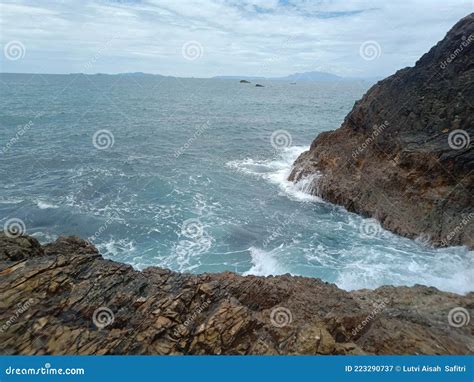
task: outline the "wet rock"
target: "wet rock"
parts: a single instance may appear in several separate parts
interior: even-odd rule
[[[419,59],[414,67],[402,69],[375,85],[358,101],[337,130],[321,133],[312,143],[310,149],[297,159],[289,179],[295,181],[314,175],[313,192],[333,203],[345,206],[348,210],[378,219],[383,227],[401,235],[413,238],[420,237],[428,239],[436,246],[461,245],[474,246],[474,151],[472,145],[474,132],[474,14],[470,14],[457,23],[448,33],[445,38]]]
[[[31,237],[26,236],[22,236],[17,238],[4,235],[2,239],[2,245],[0,248],[0,261],[4,261],[8,260],[15,261],[19,261],[27,259],[29,257],[39,256],[43,254],[43,250],[37,240]]]

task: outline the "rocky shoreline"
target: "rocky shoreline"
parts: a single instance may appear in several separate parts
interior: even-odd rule
[[[8,232],[0,236],[0,354],[59,354],[81,355],[104,354],[251,354],[255,355],[304,354],[310,355],[349,354],[474,354],[474,292],[463,296],[420,285],[409,287],[384,286],[373,290],[345,291],[323,280],[287,275],[265,277],[242,276],[229,272],[213,274],[182,274],[154,266],[139,272],[128,265],[104,259],[93,245],[77,237],[61,237],[53,243],[42,245],[32,237]],[[289,180],[297,181],[314,175],[313,193],[358,213],[377,218],[387,229],[409,237],[425,236],[438,246],[465,244],[474,248],[474,156],[470,141],[474,134],[474,48],[474,13],[455,25],[446,37],[420,59],[413,68],[403,69],[372,87],[354,107],[339,129],[319,135],[308,150],[297,159]]]
[[[403,69],[375,85],[358,101],[337,130],[321,133],[312,143],[310,149],[297,159],[289,180],[298,181],[305,177],[314,176],[312,188],[314,193],[331,202],[363,215],[376,218],[387,229],[409,238],[423,237],[437,246],[466,245],[474,249],[474,154],[471,141],[474,137],[474,12],[461,20],[447,33],[445,38],[419,59],[414,67]]]
[[[34,238],[26,236],[12,237],[0,233],[0,354],[7,354],[474,354],[474,348],[474,292],[462,296],[423,286],[403,287],[386,286],[373,290],[345,291],[321,280],[287,275],[272,277],[240,276],[231,272],[199,275],[182,274],[156,267],[138,271],[127,265],[104,259],[91,244],[76,237],[62,237],[53,243],[41,246]]]

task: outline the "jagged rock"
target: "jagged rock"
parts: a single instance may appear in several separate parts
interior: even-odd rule
[[[399,234],[413,238],[420,236],[430,239],[433,244],[441,246],[464,244],[474,248],[474,154],[471,142],[474,138],[474,14],[470,14],[457,23],[448,33],[445,38],[419,59],[414,67],[403,69],[373,86],[354,106],[338,130],[321,133],[312,143],[310,149],[297,159],[289,179],[294,181],[315,174],[312,188],[318,195],[331,202],[345,206],[349,210],[378,219],[384,227]]]
[[[474,293],[462,296],[422,286],[408,287],[384,287],[374,290],[347,292],[321,280],[287,275],[272,277],[240,276],[231,272],[198,275],[182,274],[155,267],[140,272],[127,265],[104,259],[92,245],[76,237],[61,237],[56,242],[42,246],[33,238],[25,236],[10,238],[0,233],[0,354],[418,354],[472,354],[474,350],[474,319],[459,328],[449,325],[448,315],[452,308],[462,307],[472,316],[474,312]]]
[[[7,259],[13,261],[25,260],[26,258],[31,257],[42,255],[43,251],[38,241],[30,237],[21,236],[17,238],[4,235],[0,249],[0,259]]]

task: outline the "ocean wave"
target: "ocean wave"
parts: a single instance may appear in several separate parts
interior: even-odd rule
[[[272,250],[268,251],[254,247],[250,247],[249,251],[251,255],[251,259],[252,267],[247,271],[242,274],[245,275],[251,275],[262,276],[277,275],[287,273],[279,262],[278,257],[278,253],[280,253],[283,247],[281,246]]]
[[[468,249],[464,247],[457,247],[438,249],[428,253],[416,254],[412,252],[393,249],[366,246],[352,249],[348,251],[342,251],[340,262],[341,268],[335,283],[341,288],[347,290],[363,289],[368,288],[373,289],[383,285],[408,286],[419,284],[436,287],[441,290],[460,294],[464,294],[472,290],[472,282],[474,275],[474,265]]]
[[[39,209],[53,209],[58,208],[60,207],[56,205],[49,202],[43,201],[44,200],[39,200],[35,202],[37,203],[36,204]]]
[[[24,200],[25,199],[17,198],[1,198],[0,200],[0,204],[18,204],[23,202]]]
[[[300,201],[326,203],[319,197],[314,195],[316,185],[320,174],[314,174],[304,178],[297,182],[288,181],[294,162],[298,157],[302,153],[308,149],[308,147],[297,146],[293,146],[280,150],[275,157],[270,159],[256,159],[248,158],[241,160],[234,160],[226,163],[227,167],[248,175],[259,177],[279,187],[283,194],[294,200]]]
[[[136,249],[135,244],[133,240],[119,239],[115,239],[113,238],[109,240],[98,244],[94,243],[99,250],[101,254],[108,258],[115,258],[119,257],[119,258],[125,254],[129,255],[132,251],[133,253]]]
[[[200,238],[192,240],[179,240],[174,247],[172,251],[173,255],[167,259],[169,261],[165,265],[173,268],[177,268],[181,272],[190,272],[202,264],[201,257],[210,251],[214,240],[211,236],[205,235]]]
[[[50,232],[35,231],[37,232],[32,232],[30,235],[35,238],[43,245],[53,242],[58,239],[58,235],[49,233]]]

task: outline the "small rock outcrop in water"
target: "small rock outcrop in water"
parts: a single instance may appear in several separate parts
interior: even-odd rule
[[[264,87],[264,85],[258,84],[256,84],[255,87]]]
[[[240,80],[240,83],[248,84],[252,83],[250,81],[246,80]]]
[[[472,149],[474,132],[474,13],[458,22],[448,33],[445,38],[419,59],[414,67],[403,69],[373,86],[354,106],[338,130],[321,133],[312,143],[310,149],[297,159],[289,179],[295,181],[312,174],[320,173],[315,189],[320,196],[331,202],[345,206],[349,210],[378,219],[384,227],[399,234],[413,238],[420,236],[428,238],[434,245],[443,246],[464,244],[474,248],[474,153]]]
[[[369,354],[472,354],[474,350],[474,328],[467,315],[474,313],[474,293],[462,296],[423,286],[407,287],[383,287],[373,290],[347,292],[320,280],[286,275],[274,277],[241,276],[231,273],[193,275],[181,274],[155,267],[136,272],[131,266],[104,259],[92,245],[75,237],[61,237],[56,242],[42,246],[33,238],[25,236],[12,238],[0,234],[0,354]],[[460,308],[465,316],[452,318]]]

